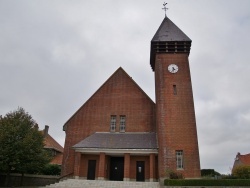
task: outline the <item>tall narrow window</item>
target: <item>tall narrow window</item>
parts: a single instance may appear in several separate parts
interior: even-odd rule
[[[177,169],[183,169],[183,150],[177,150],[176,153],[176,159]]]
[[[120,132],[125,132],[125,128],[126,116],[120,116]]]
[[[110,126],[110,132],[115,132],[116,128],[116,116],[112,115],[111,117]]]
[[[177,95],[177,89],[176,85],[173,85],[173,94],[176,95]]]

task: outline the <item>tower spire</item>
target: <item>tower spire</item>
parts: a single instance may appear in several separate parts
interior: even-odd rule
[[[163,4],[164,8],[162,8],[165,12],[165,17],[167,17],[166,12],[168,9],[169,8],[166,8],[167,3],[165,1]]]
[[[191,44],[192,42],[190,38],[177,26],[167,17],[165,17],[162,22],[159,28],[155,34],[151,41],[151,48],[150,63],[153,71],[154,71],[155,65],[155,58],[157,53],[165,53],[169,54],[184,53],[189,54],[190,52]]]

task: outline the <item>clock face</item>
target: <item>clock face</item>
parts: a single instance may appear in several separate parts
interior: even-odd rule
[[[170,64],[168,67],[168,71],[172,73],[176,73],[178,70],[178,66],[174,64]]]

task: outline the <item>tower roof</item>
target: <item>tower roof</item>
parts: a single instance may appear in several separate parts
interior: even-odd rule
[[[181,30],[167,17],[165,17],[157,31],[154,36],[151,42],[159,42],[176,41],[191,41],[191,39]]]
[[[154,71],[155,63],[155,55],[158,53],[183,53],[188,54],[190,53],[191,43],[192,42],[190,38],[181,30],[167,17],[165,17],[157,31],[151,41],[151,46],[150,63],[153,71]]]

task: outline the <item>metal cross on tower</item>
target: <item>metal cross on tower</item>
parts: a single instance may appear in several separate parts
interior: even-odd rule
[[[165,17],[167,17],[166,12],[168,9],[169,8],[166,8],[167,3],[165,1],[163,4],[164,8],[162,8],[165,12]]]

